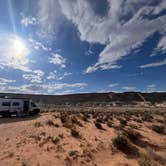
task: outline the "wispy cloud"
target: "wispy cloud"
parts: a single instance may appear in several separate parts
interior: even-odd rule
[[[54,84],[29,84],[17,86],[0,86],[0,91],[2,92],[6,92],[21,93],[38,94],[57,94],[69,91],[73,91],[77,89],[83,89],[88,85],[85,83],[72,83],[74,84],[66,83],[56,83]]]
[[[147,86],[147,92],[155,92],[156,90],[156,85],[155,84],[151,84]]]
[[[166,26],[165,21],[166,17],[165,15],[157,16],[158,12],[164,10],[163,5],[165,5],[163,0],[156,1],[156,4],[151,3],[148,1],[135,1],[133,2],[120,0],[122,1],[109,0],[109,10],[106,16],[104,17],[97,16],[91,6],[91,2],[87,1],[76,0],[76,1],[61,0],[59,1],[63,14],[76,25],[80,33],[81,40],[86,41],[90,43],[98,43],[106,45],[103,51],[100,53],[98,61],[93,65],[87,68],[86,72],[90,73],[100,69],[101,70],[114,69],[119,68],[120,65],[117,64],[123,57],[128,55],[133,49],[140,47],[147,38],[152,35],[157,31],[161,33],[165,32]],[[151,16],[155,16],[154,19],[147,19]]]
[[[62,74],[63,73],[58,73],[55,69],[55,71],[49,73],[49,75],[47,77],[48,80],[62,80],[66,77],[72,75],[72,73],[70,72],[66,72]]]
[[[49,51],[53,50],[51,48],[46,46],[40,42],[37,41],[31,38],[28,39],[28,40],[34,49],[37,50]]]
[[[59,66],[62,68],[65,68],[66,66],[66,59],[61,56],[62,55],[55,53],[57,54],[53,54],[51,58],[50,56],[48,60],[50,64],[51,63]]]
[[[16,82],[16,80],[12,80],[0,77],[0,85],[7,85],[5,84]]]
[[[25,26],[26,27],[28,27],[30,25],[34,25],[38,24],[38,22],[36,18],[34,17],[29,16],[27,17],[23,17],[21,21],[21,24]]]
[[[29,73],[23,74],[23,78],[26,80],[28,80],[32,83],[42,83],[42,77],[44,76],[44,72],[41,70],[34,70],[33,72]]]
[[[123,90],[128,91],[135,91],[136,89],[136,87],[132,86],[126,86],[122,87]]]
[[[109,84],[108,87],[112,88],[115,87],[119,85],[118,83],[111,83],[113,84]]]
[[[166,65],[166,59],[162,60],[164,61],[157,62],[146,64],[139,66],[140,68],[144,68],[157,67],[161,66]]]

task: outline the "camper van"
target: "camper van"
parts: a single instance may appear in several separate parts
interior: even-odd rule
[[[16,116],[21,117],[27,115],[37,115],[40,111],[40,110],[33,101],[29,99],[19,98],[13,98],[1,97],[0,100],[0,115],[4,117],[8,117],[12,115],[18,115]]]

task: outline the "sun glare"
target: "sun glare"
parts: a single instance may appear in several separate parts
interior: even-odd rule
[[[13,49],[13,53],[16,58],[20,58],[25,56],[29,53],[29,49],[27,48],[23,40],[18,37],[14,37],[16,38],[13,38],[12,45]]]

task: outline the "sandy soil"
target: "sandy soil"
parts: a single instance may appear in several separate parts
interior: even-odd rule
[[[100,166],[127,166],[150,165],[154,166],[161,165],[166,165],[166,138],[165,131],[162,133],[158,133],[152,129],[152,125],[165,126],[164,113],[160,115],[151,115],[148,112],[148,116],[143,114],[119,113],[120,114],[100,113],[97,114],[93,113],[63,113],[55,112],[53,113],[41,113],[38,117],[24,118],[18,118],[14,117],[8,118],[0,118],[0,166],[56,166]],[[117,147],[112,141],[119,136],[123,136],[127,141],[129,145],[123,145],[122,149]],[[129,129],[139,134],[139,138],[130,138],[126,133]]]

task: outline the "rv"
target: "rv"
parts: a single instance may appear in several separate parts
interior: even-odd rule
[[[1,97],[0,100],[0,115],[4,117],[8,117],[12,115],[18,115],[16,116],[21,117],[27,115],[37,115],[40,111],[40,110],[32,100],[23,98],[13,98]]]

